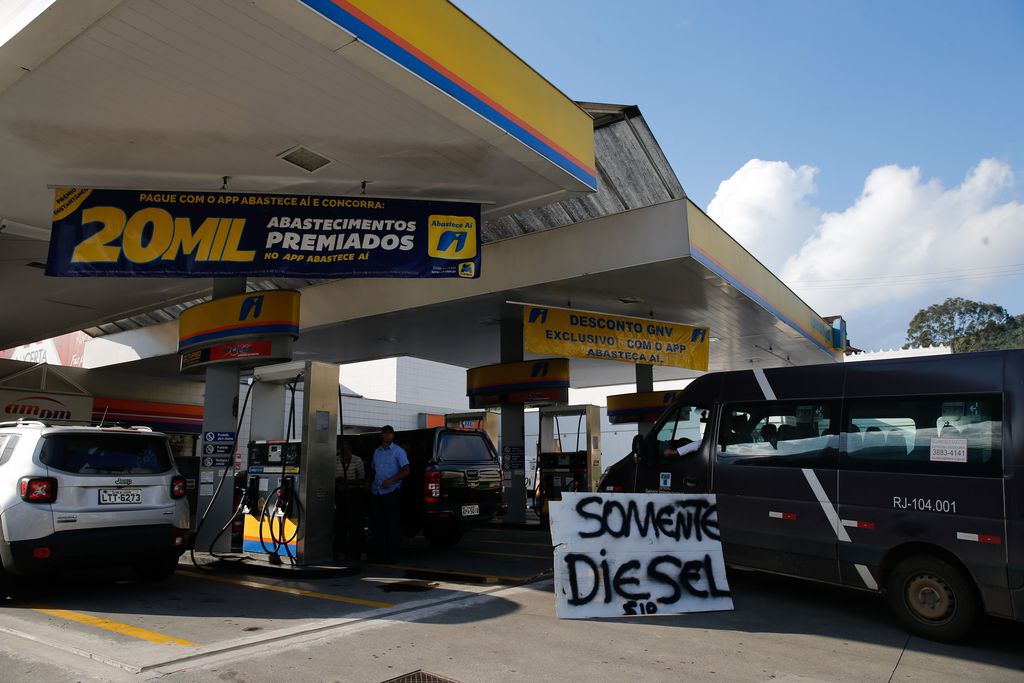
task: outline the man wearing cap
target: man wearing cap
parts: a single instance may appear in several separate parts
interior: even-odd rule
[[[394,431],[393,426],[385,425],[381,430],[381,444],[374,452],[367,478],[370,496],[371,560],[376,561],[392,562],[397,559],[401,536],[400,512],[401,508],[401,481],[411,473],[407,454],[401,447],[393,443]]]

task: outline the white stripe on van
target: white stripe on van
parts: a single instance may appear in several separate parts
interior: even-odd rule
[[[855,564],[854,567],[869,590],[878,590],[878,585],[868,568],[864,565],[860,564]]]
[[[763,393],[766,399],[772,401],[776,400],[776,396],[767,378],[763,369],[759,368],[754,368],[753,371],[755,378]]]
[[[831,526],[840,541],[850,543],[851,539],[840,519],[837,512],[820,483],[814,471],[806,468],[802,468],[805,477]],[[878,584],[866,566],[861,564],[855,564],[854,566],[858,574],[868,588],[872,590],[878,590]]]

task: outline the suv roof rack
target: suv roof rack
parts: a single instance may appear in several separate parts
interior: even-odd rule
[[[153,432],[151,427],[139,425],[132,425],[128,422],[107,420],[85,420],[63,419],[30,419],[20,418],[17,420],[0,422],[0,428],[8,427],[23,427],[84,426],[91,427],[128,429]]]

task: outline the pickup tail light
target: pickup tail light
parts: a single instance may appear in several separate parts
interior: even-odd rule
[[[182,499],[186,494],[186,481],[184,477],[176,476],[171,480],[170,494],[172,499]]]
[[[55,502],[57,494],[57,480],[51,477],[22,477],[19,482],[19,493],[22,500],[32,503],[47,504]]]
[[[424,502],[429,504],[440,502],[441,488],[441,474],[439,470],[435,469],[430,469],[425,472],[424,491]]]

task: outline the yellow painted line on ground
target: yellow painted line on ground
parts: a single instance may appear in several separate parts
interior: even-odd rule
[[[179,570],[177,574],[199,579],[271,591],[300,596],[377,608],[390,608],[395,606],[391,603],[380,602],[342,596],[271,584],[225,576]]]
[[[505,545],[530,546],[531,547],[541,547],[550,549],[553,548],[552,543],[534,543],[528,542],[510,541],[487,539],[480,539],[480,542],[485,543]]]
[[[511,553],[476,550],[465,550],[464,552],[483,555],[503,557],[509,557],[533,559],[552,559],[553,555],[543,555],[529,554]]]
[[[429,574],[438,574],[457,577],[460,576],[465,576],[490,580],[495,582],[500,581],[524,582],[533,577],[522,577],[487,574],[465,571],[448,570],[404,565],[390,564],[380,564],[374,563],[373,566]]]
[[[32,610],[43,614],[103,629],[145,641],[162,644],[171,644],[188,646],[198,645],[196,643],[112,620],[74,611],[36,606],[32,606]]]

